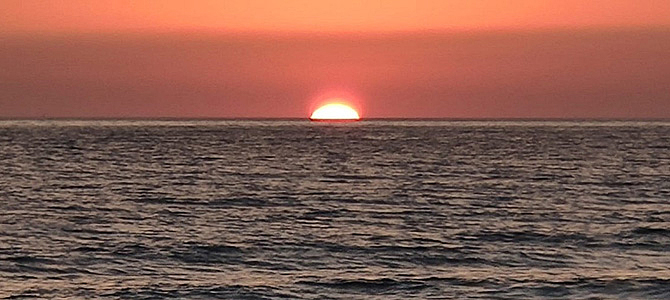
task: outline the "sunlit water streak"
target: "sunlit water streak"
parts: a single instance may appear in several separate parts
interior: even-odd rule
[[[658,122],[365,121],[347,124],[318,124],[301,121],[0,121],[0,297],[128,298],[333,299],[493,299],[670,299],[670,123]]]

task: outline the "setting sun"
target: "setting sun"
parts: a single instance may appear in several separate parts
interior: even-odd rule
[[[360,117],[357,111],[351,107],[345,104],[337,103],[331,103],[322,106],[315,110],[312,114],[310,118],[311,120],[322,121],[334,120],[347,121],[352,121],[359,120]]]

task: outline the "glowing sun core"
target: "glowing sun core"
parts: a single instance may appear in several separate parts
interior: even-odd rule
[[[359,120],[360,117],[357,111],[351,107],[345,104],[337,103],[330,103],[332,104],[327,104],[320,107],[313,112],[310,118],[312,120]]]

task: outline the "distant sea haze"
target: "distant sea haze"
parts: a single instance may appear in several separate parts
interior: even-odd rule
[[[365,121],[335,124],[302,120],[267,121],[241,120],[182,121],[176,120],[93,121],[81,120],[0,120],[0,298],[212,299],[670,299],[670,209],[670,123],[658,121]]]
[[[307,118],[318,99],[328,95],[347,98],[364,108],[363,117],[375,118],[670,118],[670,59],[670,29],[602,29],[475,32],[414,33],[339,35],[130,34],[12,35],[0,37],[0,118],[74,117],[79,118],[144,118],[167,117],[194,118]]]

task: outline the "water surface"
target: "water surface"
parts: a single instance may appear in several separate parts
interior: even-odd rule
[[[0,297],[145,299],[164,298],[293,299],[670,299],[670,122],[367,121],[338,125],[301,121],[0,121]]]

